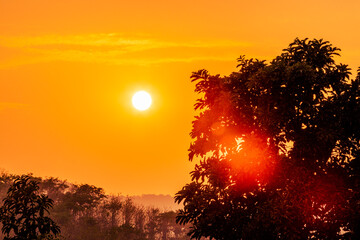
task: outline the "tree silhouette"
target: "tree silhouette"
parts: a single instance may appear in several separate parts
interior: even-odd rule
[[[110,197],[106,203],[104,208],[109,212],[110,218],[110,226],[113,227],[117,226],[118,224],[118,215],[120,215],[120,211],[122,207],[122,203],[119,196],[110,196]]]
[[[149,208],[147,214],[148,218],[148,222],[145,227],[147,232],[147,239],[151,240],[155,240],[156,235],[158,227],[158,221],[160,212],[159,209],[155,208],[151,208],[150,210]]]
[[[184,209],[178,213],[177,222],[181,224],[191,223],[192,227],[189,234],[192,238],[208,237],[218,239],[335,239],[350,237],[356,239],[360,237],[360,194],[360,153],[359,149],[360,137],[360,74],[354,80],[350,80],[350,70],[347,65],[335,63],[334,56],[338,55],[339,49],[332,46],[329,42],[321,40],[295,39],[284,52],[269,63],[255,59],[246,59],[243,55],[239,59],[239,70],[229,76],[211,75],[204,69],[192,74],[192,81],[197,82],[195,92],[202,94],[194,106],[199,113],[193,122],[193,127],[190,135],[193,139],[189,151],[189,161],[199,160],[191,174],[193,180],[176,194],[175,201],[184,203]]]
[[[36,192],[44,194],[53,200],[53,208],[49,209],[52,218],[61,228],[61,236],[56,237],[52,232],[45,237],[48,239],[55,238],[71,240],[78,240],[82,239],[91,240],[105,239],[103,240],[132,239],[158,239],[162,238],[171,239],[186,239],[187,226],[183,226],[175,224],[175,219],[176,213],[172,212],[164,212],[152,207],[145,207],[138,204],[131,198],[120,195],[105,195],[104,190],[101,188],[86,184],[73,184],[66,181],[51,177],[43,179],[29,175],[31,181],[38,182],[39,189]],[[21,176],[9,174],[2,172],[0,175],[0,199],[6,198],[6,192],[16,179]],[[11,234],[6,234],[8,238],[15,237],[15,232],[11,230]],[[0,232],[0,239],[4,239],[4,235]],[[39,235],[38,239],[44,239],[44,236]],[[0,229],[2,226],[2,221],[0,221]],[[19,237],[16,239],[29,239]],[[13,225],[19,228],[18,224]],[[166,229],[166,236],[163,234]],[[16,214],[16,218],[20,216]]]
[[[5,236],[4,240],[16,239],[20,240],[41,239],[54,239],[60,232],[60,228],[46,215],[49,214],[49,210],[53,205],[53,201],[43,194],[39,194],[39,183],[31,178],[33,177],[27,175],[23,175],[15,179],[8,191],[3,205],[0,209],[0,218],[2,225],[3,223],[2,231]]]

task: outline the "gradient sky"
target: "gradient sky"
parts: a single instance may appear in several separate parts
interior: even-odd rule
[[[360,64],[360,1],[296,1],[184,0],[180,1],[158,0],[135,0],[131,1],[107,0],[0,0],[0,168],[9,172],[18,174],[31,172],[38,176],[52,176],[78,183],[89,183],[105,189],[107,193],[138,194],[148,193],[161,194],[173,194],[189,181],[189,173],[193,166],[187,159],[187,151],[190,141],[191,122],[194,116],[193,105],[196,98],[189,77],[192,71],[205,68],[213,74],[227,75],[236,70],[236,58],[243,54],[247,56],[271,60],[296,37],[323,38],[342,49],[340,61],[350,65],[355,71]],[[148,111],[138,112],[131,105],[131,95],[138,90],[145,90],[152,94],[154,104]]]

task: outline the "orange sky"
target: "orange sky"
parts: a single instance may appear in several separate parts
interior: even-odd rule
[[[109,193],[136,194],[148,193],[161,194],[175,194],[188,180],[193,165],[187,161],[187,151],[190,141],[189,134],[194,113],[192,107],[196,97],[189,79],[191,72],[205,67],[212,73],[228,74],[235,70],[236,58],[242,54],[269,60],[279,54],[295,37],[324,38],[342,49],[341,62],[349,64],[355,70],[360,64],[360,24],[360,1],[286,1],[194,0],[190,1],[140,0],[129,1],[113,0],[63,0],[59,1],[39,0],[0,0],[0,167],[11,173],[33,173],[39,176],[53,176],[79,183],[87,183],[102,187]],[[137,90],[148,90],[153,96],[153,107],[144,113],[134,110],[131,105],[131,96]]]

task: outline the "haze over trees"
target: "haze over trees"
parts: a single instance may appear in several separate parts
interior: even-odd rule
[[[188,223],[192,225],[189,233],[192,238],[198,239],[205,237],[216,239],[360,239],[360,112],[360,70],[355,79],[350,79],[351,74],[348,65],[335,63],[334,57],[338,55],[340,50],[324,40],[295,39],[283,52],[269,63],[256,59],[248,59],[242,56],[238,59],[238,71],[228,76],[211,75],[205,70],[194,72],[191,78],[196,84],[195,90],[200,96],[195,105],[198,114],[195,118],[191,132],[192,142],[189,151],[189,161],[198,161],[191,173],[192,181],[176,194],[175,201],[184,203],[184,208],[177,216],[177,221],[182,224]]]
[[[29,175],[20,176],[3,173],[0,176],[0,198],[5,200],[0,202],[1,210],[0,220],[4,225],[0,224],[0,228],[5,226],[5,235],[0,234],[0,239],[53,239],[76,240],[116,240],[120,239],[137,240],[146,240],[168,239],[179,240],[186,239],[187,226],[181,226],[175,223],[176,211],[162,211],[154,207],[146,207],[134,203],[132,198],[119,195],[106,195],[103,189],[89,184],[74,184],[54,178],[40,178]],[[21,214],[25,208],[27,212],[26,217],[22,219]],[[17,230],[19,238],[13,238]],[[29,233],[33,235],[24,235]]]

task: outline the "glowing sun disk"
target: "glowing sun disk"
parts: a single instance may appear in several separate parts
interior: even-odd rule
[[[147,109],[151,106],[152,102],[152,99],[150,94],[145,91],[139,91],[135,93],[132,98],[132,103],[134,107],[138,110],[143,111]]]

